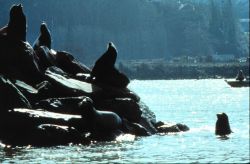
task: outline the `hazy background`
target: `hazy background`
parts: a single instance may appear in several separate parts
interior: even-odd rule
[[[110,41],[114,42],[118,49],[118,60],[145,59],[159,59],[170,60],[177,57],[184,56],[207,56],[215,54],[221,55],[230,54],[236,57],[249,57],[249,0],[69,0],[0,0],[0,26],[4,26],[8,22],[9,14],[9,9],[13,3],[23,3],[28,22],[28,41],[32,44],[39,33],[39,26],[43,20],[47,23],[52,35],[53,40],[52,47],[57,50],[66,50],[70,52],[77,58],[87,65],[92,65],[97,58],[106,50],[106,44]]]

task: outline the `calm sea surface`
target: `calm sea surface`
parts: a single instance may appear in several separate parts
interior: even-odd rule
[[[141,98],[155,113],[158,120],[169,122],[178,122],[187,124],[190,128],[190,131],[184,133],[164,135],[156,135],[148,137],[136,138],[134,141],[132,136],[124,136],[119,141],[98,143],[87,146],[64,146],[45,148],[22,148],[6,149],[0,148],[0,163],[7,163],[11,162],[22,163],[32,162],[33,163],[78,163],[82,162],[105,163],[109,162],[118,163],[171,163],[175,162],[180,163],[202,162],[231,163],[250,163],[249,150],[249,88],[231,88],[222,80],[149,80],[145,81],[133,80],[129,86],[129,88],[137,93]],[[214,136],[214,130],[216,119],[216,113],[223,112],[227,113],[233,133],[227,139]]]

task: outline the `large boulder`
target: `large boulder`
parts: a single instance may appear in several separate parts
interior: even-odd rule
[[[40,72],[37,65],[33,49],[28,42],[19,41],[11,40],[8,36],[4,36],[0,35],[0,55],[1,53],[0,62],[0,73],[8,77],[8,78],[17,79],[28,83],[29,84],[34,85],[42,81],[44,77],[43,76]]]
[[[117,98],[113,99],[103,100],[102,102],[98,102],[98,104],[96,104],[96,107],[100,110],[106,110],[111,111],[117,113],[120,117],[125,118],[129,121],[135,122],[139,122],[142,114],[142,112],[140,109],[140,108],[139,104],[132,99],[130,98]]]
[[[18,88],[9,80],[1,75],[0,76],[0,113],[3,113],[7,112],[7,111],[17,107],[27,108],[31,108],[31,104]],[[0,120],[2,115],[3,118],[4,117],[2,114],[0,116]]]
[[[63,71],[59,72],[57,71],[61,69],[56,69],[56,71],[53,67],[53,69],[47,69],[45,73],[46,76],[48,80],[54,87],[62,96],[63,97],[82,96],[87,96],[92,98],[99,94],[102,90],[102,89],[97,86],[93,84],[82,81],[81,81],[68,77],[67,74],[63,74]]]
[[[138,102],[140,101],[140,97],[135,93],[127,88],[119,88],[110,86],[103,84],[94,84],[97,86],[101,88],[102,88],[102,92],[99,92],[99,94],[97,94],[94,100],[96,102],[102,101],[108,99],[125,98],[129,98],[136,102]]]
[[[10,110],[8,114],[4,118],[0,119],[0,128],[1,132],[0,134],[0,138],[4,143],[14,145],[24,145],[45,146],[62,145],[70,143],[74,143],[78,144],[86,143],[88,142],[83,134],[76,129],[71,125],[71,120],[77,121],[78,120],[77,124],[79,125],[82,123],[80,115],[71,115],[61,114],[50,112],[43,110],[34,110],[22,108]]]
[[[82,102],[83,99],[87,97],[83,96],[79,96],[81,97],[72,97],[54,98],[50,98],[42,100],[38,102],[34,105],[34,108],[39,109],[45,109],[48,111],[60,113],[71,114],[82,114],[83,111],[79,108],[79,103]]]
[[[74,56],[69,53],[65,51],[57,51],[56,54],[56,66],[60,68],[67,73],[72,75],[74,76],[78,73],[90,73],[91,71],[88,67],[80,62],[76,59],[75,60]]]
[[[159,121],[161,122],[157,122],[155,125],[158,131],[158,133],[171,133],[184,132],[189,130],[189,127],[187,125],[179,123],[176,124],[172,123],[166,123]]]
[[[38,126],[34,133],[31,134],[31,137],[29,143],[36,146],[51,146],[62,145],[66,145],[70,143],[77,144],[89,144],[90,142],[88,139],[77,130],[75,128],[67,126],[63,126],[52,124],[43,124]]]

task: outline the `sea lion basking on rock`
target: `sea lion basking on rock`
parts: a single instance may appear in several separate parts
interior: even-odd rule
[[[10,15],[9,22],[7,28],[7,36],[12,39],[15,40],[27,41],[26,40],[26,18],[23,12],[23,7],[20,3],[19,5],[13,5],[10,10]]]
[[[96,78],[97,79],[103,76],[104,73],[105,75],[105,72],[110,71],[110,70],[115,68],[114,67],[116,61],[117,55],[117,51],[113,43],[111,41],[108,45],[108,49],[107,50],[95,63],[95,65],[93,69],[92,68],[91,76]]]
[[[220,135],[222,136],[230,134],[232,132],[230,128],[228,116],[224,113],[220,113],[218,114],[217,115],[217,119],[216,123],[215,132],[216,135]]]
[[[91,73],[91,79],[92,79],[98,83],[102,83],[108,85],[120,88],[126,88],[129,82],[129,80],[127,76],[120,72],[115,68],[115,64],[117,56],[117,51],[113,43],[111,41],[108,45],[108,48],[106,52],[96,61]]]
[[[82,102],[79,103],[79,107],[83,110],[82,113],[82,117],[88,118],[91,129],[91,131],[95,131],[110,132],[114,131],[120,128],[122,124],[122,120],[121,119],[116,113],[108,111],[101,111],[97,110],[93,107],[93,103],[91,99],[87,97],[88,98],[84,98]]]
[[[36,50],[41,46],[45,46],[49,49],[51,49],[51,35],[49,29],[48,30],[47,26],[45,22],[43,22],[40,27],[40,34],[38,38],[36,40],[33,45],[34,50]]]

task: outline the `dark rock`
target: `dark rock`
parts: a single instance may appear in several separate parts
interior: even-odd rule
[[[47,47],[43,46],[40,46],[36,48],[36,55],[38,59],[37,61],[39,68],[42,71],[40,72],[45,72],[48,67],[55,66],[56,64],[55,58],[56,52],[52,51]]]
[[[140,109],[140,108],[139,104],[135,102],[135,101],[130,98],[114,98],[116,99],[112,99],[101,101],[103,102],[98,102],[98,104],[96,104],[96,107],[101,110],[106,110],[111,111],[117,113],[120,117],[125,118],[130,121],[135,122],[139,122],[141,117],[142,112]]]
[[[79,115],[65,114],[63,114],[54,112],[50,112],[42,109],[35,109],[37,110],[30,109],[20,108],[16,108],[14,109],[9,111],[9,114],[10,116],[24,118],[23,120],[34,120],[34,124],[32,125],[49,124],[68,125],[68,121],[71,119],[79,119],[83,118]]]
[[[139,124],[144,127],[147,131],[148,132],[151,134],[156,134],[158,132],[156,128],[155,128],[153,123],[147,118],[143,115],[142,115],[141,119],[138,124]]]
[[[164,122],[160,121],[156,122],[154,125],[156,128],[161,126],[165,124]]]
[[[189,131],[190,129],[187,125],[179,123],[176,124],[177,126],[180,130],[181,131],[186,132],[184,131]]]
[[[84,135],[83,135],[78,131],[75,128],[66,126],[62,126],[50,124],[41,124],[43,125],[39,125],[37,129],[33,135],[31,141],[32,145],[41,146],[49,146],[62,145],[66,145],[70,143],[77,144],[82,143],[80,144],[85,144],[90,143],[89,140],[86,139]]]
[[[82,114],[83,111],[81,110],[80,109],[78,104],[85,98],[86,98],[85,96],[82,96],[78,97],[73,97],[55,98],[51,98],[43,100],[42,100],[38,102],[34,105],[34,108],[41,109],[45,109],[48,111],[60,113],[71,114]]]
[[[67,78],[69,77],[69,74],[65,72],[60,68],[55,66],[52,66],[47,68],[45,74],[46,72],[49,73],[53,73],[63,76]]]
[[[78,73],[90,73],[91,71],[88,67],[76,60],[72,55],[67,52],[63,51],[57,51],[56,56],[56,66],[60,68],[65,72],[67,73],[75,76]]]
[[[103,92],[99,92],[100,94],[96,96],[98,96],[96,100],[93,100],[96,102],[100,100],[102,101],[104,98],[104,100],[107,99],[124,98],[130,98],[136,102],[139,102],[140,101],[140,97],[137,94],[130,90],[126,88],[119,88],[108,86],[103,84],[99,84],[96,86],[100,86],[98,87],[102,88]]]
[[[52,98],[56,97],[60,97],[63,95],[60,95],[60,91],[56,90],[56,88],[48,81],[44,81],[36,85],[36,87],[38,91],[37,99],[36,103],[37,102],[44,99]]]
[[[28,100],[33,107],[34,103],[35,101],[36,103],[38,96],[38,90],[29,85],[24,82],[19,80],[15,80],[14,84],[21,92]]]
[[[156,122],[156,117],[154,113],[155,112],[152,112],[149,108],[144,102],[140,101],[139,104],[140,108],[142,112],[142,117],[148,120],[150,123],[155,124]]]
[[[90,74],[88,73],[77,73],[74,78],[81,81],[85,81],[91,83]]]
[[[228,117],[226,113],[219,113],[218,115],[217,113],[217,118],[215,130],[215,134],[218,135],[227,135],[231,133],[232,132],[230,126]]]
[[[0,76],[0,113],[5,112],[6,112],[11,109],[18,107],[29,108],[31,108],[31,106],[28,100],[27,99],[13,83],[11,83],[11,81],[6,78],[5,78],[2,76]]]
[[[184,132],[189,130],[189,127],[183,124],[178,123],[176,124],[167,123],[161,122],[157,122],[157,127],[156,127],[158,131],[158,133],[173,133],[182,132],[182,131]]]
[[[181,131],[177,125],[169,124],[165,124],[163,125],[158,127],[157,129],[159,133],[172,133],[181,132]]]
[[[148,132],[146,128],[141,125],[140,124],[131,122],[125,119],[123,119],[123,126],[122,130],[126,133],[128,133],[138,136],[149,136],[152,134]]]
[[[96,93],[97,95],[99,91],[100,93],[102,89],[90,83],[85,82],[74,79],[67,77],[62,76],[60,72],[60,75],[58,72],[52,71],[47,69],[45,73],[45,74],[48,79],[52,84],[55,90],[56,89],[62,96],[63,97],[69,97],[82,96],[95,97]]]
[[[1,28],[0,29],[0,35],[6,36],[7,34],[7,30],[8,26],[7,25]]]
[[[17,41],[10,40],[8,37],[0,35],[0,52],[1,56],[0,63],[0,73],[12,79],[17,79],[25,82],[33,86],[34,85],[40,82],[44,79],[43,75],[40,72],[38,68],[34,54],[33,48],[27,42]]]
[[[120,88],[126,88],[130,81],[129,80],[127,76],[120,72],[115,68],[115,64],[117,56],[117,51],[113,43],[109,43],[107,51],[96,61],[91,73],[91,77],[94,79],[96,83],[101,83],[112,86]]]
[[[149,110],[148,106],[146,106],[143,102],[139,102],[140,109],[142,112],[141,118],[140,119],[137,123],[144,127],[147,131],[148,133],[153,134],[157,133],[157,130],[154,125],[156,123],[156,119],[155,114],[151,111]]]

